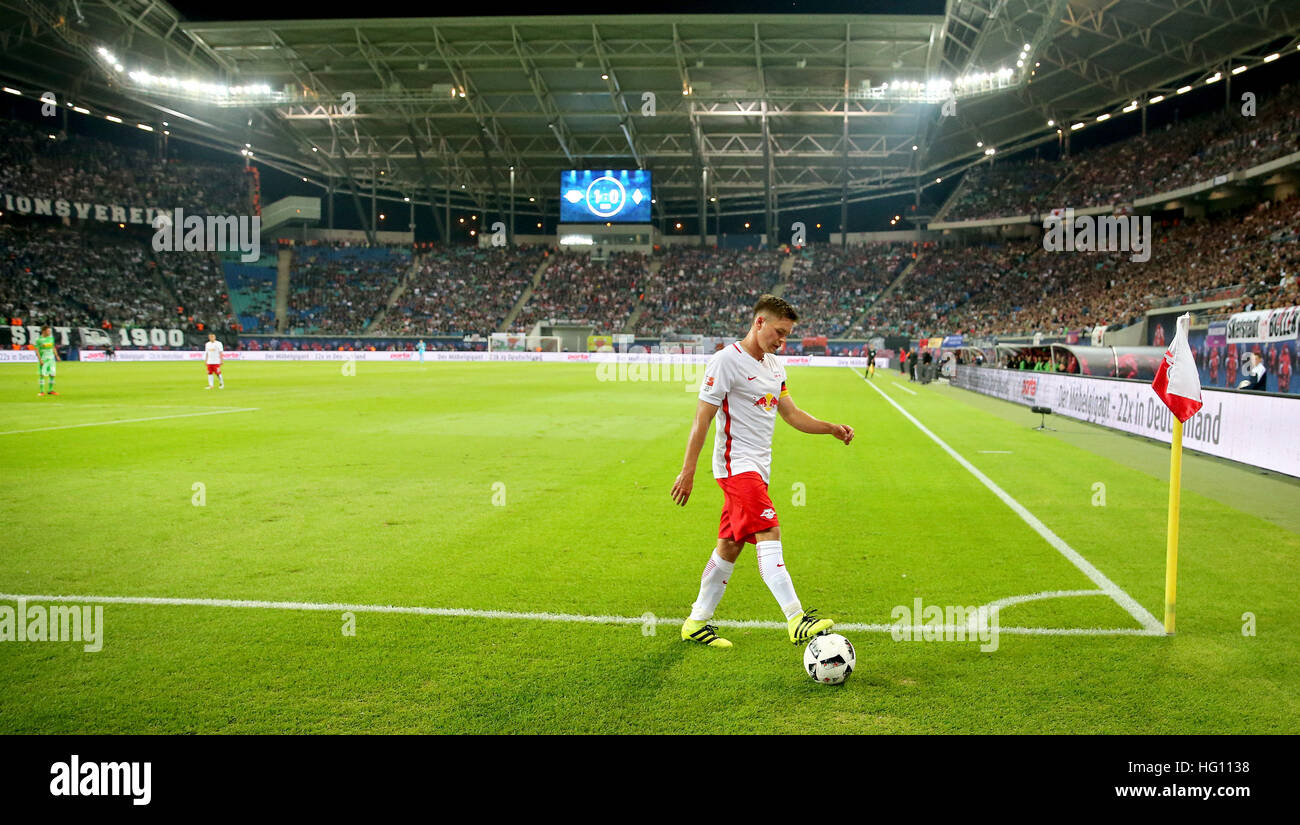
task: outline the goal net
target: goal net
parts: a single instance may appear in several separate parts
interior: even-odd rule
[[[528,335],[520,333],[492,333],[489,342],[489,352],[561,352],[560,340],[559,336],[543,335]]]

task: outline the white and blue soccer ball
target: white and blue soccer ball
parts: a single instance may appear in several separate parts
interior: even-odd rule
[[[814,681],[825,684],[841,684],[851,675],[856,663],[854,648],[847,638],[838,634],[823,634],[813,638],[807,645],[804,655],[805,671]]]

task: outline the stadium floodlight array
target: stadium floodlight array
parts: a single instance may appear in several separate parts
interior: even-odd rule
[[[1015,85],[1015,70],[1003,68],[996,71],[970,74],[954,81],[942,78],[924,81],[906,80],[895,80],[871,87],[869,81],[863,83],[859,97],[910,102],[938,103],[955,98],[961,98],[1009,88]]]
[[[252,84],[233,86],[165,76],[154,75],[144,70],[137,70],[127,73],[127,77],[142,91],[167,94],[192,100],[224,106],[246,105],[252,103],[281,103],[287,98],[283,92],[275,92],[268,84]]]
[[[286,98],[285,93],[272,90],[270,86],[264,83],[234,85],[206,82],[192,78],[181,78],[165,75],[156,75],[144,69],[128,71],[121,61],[107,47],[99,46],[96,51],[99,56],[123,84],[147,93],[158,93],[221,106],[236,106],[263,103],[282,103]]]
[[[1176,96],[1184,95],[1194,90],[1198,86],[1207,87],[1217,83],[1224,78],[1224,71],[1216,70],[1199,80],[1183,84],[1167,93],[1155,93],[1147,101],[1147,106],[1153,106]],[[1264,56],[1257,64],[1239,63],[1228,71],[1229,75],[1236,76],[1250,69],[1272,62],[1280,57],[1280,51]],[[1132,100],[1118,112],[1125,114],[1131,113],[1139,109],[1139,101]],[[1116,112],[1103,112],[1093,116],[1093,122],[1100,123],[1109,120]],[[1088,124],[1081,120],[1070,125],[1071,132],[1085,128]],[[1295,49],[1300,51],[1300,43],[1296,43]],[[1053,121],[1048,121],[1048,127],[1054,126]]]

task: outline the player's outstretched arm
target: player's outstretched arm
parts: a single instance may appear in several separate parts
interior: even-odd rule
[[[682,469],[675,481],[671,493],[673,500],[679,505],[684,506],[689,498],[693,488],[693,482],[699,458],[710,425],[719,407],[702,400],[698,402],[697,409],[690,432]]]
[[[817,419],[799,408],[793,401],[791,396],[785,395],[779,402],[778,411],[787,424],[802,432],[810,434],[830,434],[847,445],[852,441],[854,434],[853,428],[848,425],[835,424]]]

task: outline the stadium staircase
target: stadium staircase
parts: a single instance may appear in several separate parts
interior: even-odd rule
[[[957,203],[959,198],[965,190],[968,184],[969,175],[964,175],[958,186],[955,187],[947,199],[931,220],[931,222],[942,222],[952,207]]]
[[[865,323],[868,315],[875,304],[894,292],[902,285],[916,266],[920,259],[919,257],[909,262],[892,282],[872,301],[867,305],[849,328],[852,329]]]
[[[162,294],[168,296],[171,302],[170,310],[174,311],[176,307],[183,306],[171,281],[163,275],[161,263],[157,252],[153,251],[150,244],[150,253],[154,266],[150,267],[154,280]]]
[[[275,311],[276,327],[275,332],[282,333],[287,331],[288,317],[288,306],[293,254],[293,249],[285,248],[277,251],[277,261]]]
[[[640,301],[636,306],[623,327],[622,333],[627,334],[633,334],[635,330],[635,326],[644,312],[645,306],[644,301]],[[654,260],[650,263],[649,270],[649,277],[646,283],[652,283],[657,277],[662,265],[662,260]]]
[[[549,266],[551,258],[546,256],[536,270],[531,284],[525,287],[518,300],[497,329],[498,332],[508,332],[518,315],[529,300],[540,283],[544,273]]]
[[[410,283],[418,272],[423,261],[422,257],[415,256],[404,278],[395,286],[386,303],[376,314],[366,326],[363,331],[367,332],[380,328],[386,318],[387,312],[395,306],[400,298],[408,288]]]
[[[794,260],[794,256],[787,256],[781,262],[779,269],[779,275],[778,282],[773,286],[771,294],[779,298],[782,297],[784,292],[789,284],[790,278],[793,270]]]

